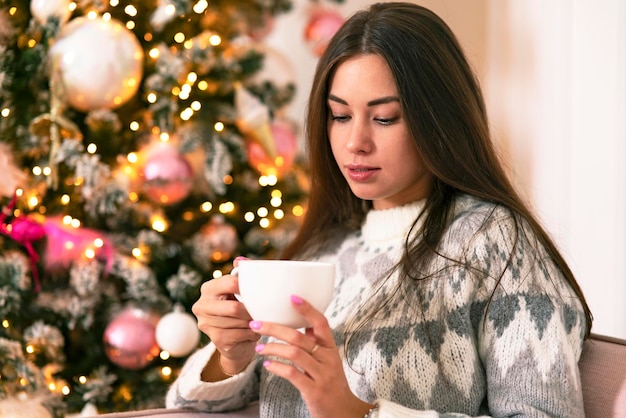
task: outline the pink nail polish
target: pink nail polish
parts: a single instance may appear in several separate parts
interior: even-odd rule
[[[261,328],[262,324],[262,322],[258,321],[250,321],[249,323],[249,327],[254,330],[258,330]]]
[[[271,362],[269,360],[266,360],[263,362],[263,366],[267,368],[270,364]]]
[[[296,305],[302,305],[303,303],[303,299],[300,297],[296,295],[291,295],[290,299],[292,300],[290,301]]]
[[[236,257],[235,257],[234,261],[237,261],[244,260],[247,258],[243,256],[238,256]]]
[[[259,344],[255,347],[255,351],[259,353],[260,352],[265,348],[265,344]]]

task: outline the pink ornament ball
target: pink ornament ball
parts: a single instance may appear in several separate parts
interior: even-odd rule
[[[120,367],[127,369],[136,370],[146,367],[153,359],[159,355],[160,350],[155,337],[156,321],[149,313],[138,308],[128,308],[119,314],[109,323],[104,332],[103,341],[106,354],[110,361]]]
[[[149,156],[143,169],[144,183],[144,192],[153,202],[165,205],[171,205],[179,202],[187,197],[192,187],[193,171],[189,162],[174,148],[169,146],[159,148],[153,151]]]
[[[304,37],[310,46],[313,53],[318,57],[322,55],[331,39],[340,28],[344,22],[343,16],[335,10],[329,10],[321,9],[313,12],[305,28]]]
[[[297,153],[297,139],[293,128],[288,122],[277,120],[271,123],[271,130],[277,153],[277,158],[272,158],[267,154],[262,146],[257,142],[251,140],[247,142],[247,147],[248,159],[251,166],[264,175],[268,175],[273,174],[279,176],[287,172],[293,166]]]

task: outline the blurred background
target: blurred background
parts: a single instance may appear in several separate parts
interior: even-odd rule
[[[61,417],[162,406],[164,392],[193,348],[205,343],[190,312],[202,282],[229,272],[235,255],[272,259],[288,241],[306,209],[307,179],[301,128],[315,63],[329,38],[349,15],[373,2],[360,0],[146,0],[142,1],[102,0],[0,0],[0,333],[0,416]],[[626,6],[622,1],[516,0],[414,0],[438,13],[455,31],[481,81],[487,101],[493,135],[510,174],[563,251],[586,294],[595,318],[593,332],[626,338],[626,117]]]

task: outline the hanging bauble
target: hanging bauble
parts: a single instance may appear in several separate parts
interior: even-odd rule
[[[240,85],[235,86],[235,106],[237,117],[235,122],[237,126],[246,137],[255,141],[264,149],[267,154],[273,157],[277,155],[273,138],[272,137],[270,121],[270,113],[268,107],[256,96]]]
[[[230,259],[238,245],[238,236],[236,228],[227,222],[222,216],[217,215],[212,217],[210,221],[201,227],[199,234],[201,237],[202,246],[210,249],[210,257],[212,261],[219,262]]]
[[[268,155],[264,148],[255,141],[247,141],[247,152],[250,165],[263,175],[273,175],[280,176],[292,167],[297,153],[297,139],[293,128],[289,123],[280,120],[276,120],[271,123],[271,128],[272,136],[276,153],[275,157]]]
[[[163,316],[158,322],[156,328],[156,340],[160,348],[168,352],[174,357],[184,357],[191,353],[198,345],[200,341],[200,334],[197,323],[194,316],[186,312],[182,306],[176,305],[173,311]]]
[[[31,0],[30,5],[30,9],[31,13],[38,23],[45,25],[49,18],[57,17],[62,25],[69,20],[72,12],[70,8],[70,0]]]
[[[113,319],[107,326],[104,333],[103,340],[105,352],[110,361],[120,367],[127,369],[140,369],[148,365],[160,352],[155,336],[156,320],[152,314],[136,307],[128,307],[116,316]]]
[[[135,35],[118,20],[97,18],[78,17],[69,22],[61,31],[57,40],[50,50],[53,68],[60,71],[67,102],[76,109],[85,112],[102,108],[111,109],[121,106],[134,96],[139,87],[143,73],[144,51]]]
[[[170,205],[179,202],[187,197],[191,189],[193,178],[193,171],[191,165],[179,152],[174,146],[164,143],[151,149],[147,157],[143,170],[144,183],[143,188],[144,192],[153,202],[165,205]]]
[[[337,32],[344,22],[343,16],[337,11],[330,9],[316,9],[311,14],[305,28],[304,37],[314,54],[318,57],[322,55],[333,36]]]

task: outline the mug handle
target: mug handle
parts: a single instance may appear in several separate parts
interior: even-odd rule
[[[238,271],[239,271],[238,267],[236,267],[231,270],[230,275],[237,276],[238,276]],[[240,294],[235,293],[234,296],[238,301],[242,302],[242,298]]]

